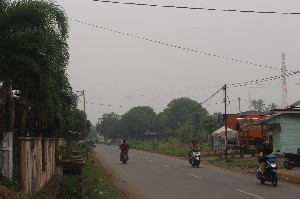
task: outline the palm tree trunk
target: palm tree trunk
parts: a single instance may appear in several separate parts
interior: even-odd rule
[[[26,105],[23,112],[22,121],[20,132],[20,137],[24,137],[25,135],[25,128],[27,120],[28,114],[28,108]]]
[[[26,99],[28,94],[28,87],[26,87],[24,101],[23,106],[24,104],[24,109],[23,113],[21,126],[20,131],[20,137],[24,137],[25,135],[25,129],[27,121],[29,108],[30,107],[29,103],[30,104]]]

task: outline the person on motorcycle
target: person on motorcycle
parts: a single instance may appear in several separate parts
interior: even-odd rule
[[[122,160],[122,154],[124,151],[128,151],[129,150],[129,146],[126,142],[126,139],[122,139],[122,143],[123,142],[120,146],[119,144],[119,149],[121,149],[120,156],[120,160]]]
[[[198,150],[200,150],[200,148],[198,144],[198,140],[197,139],[193,139],[189,147],[190,150],[188,154],[190,162],[192,157],[192,152]]]
[[[259,150],[258,157],[258,161],[261,165],[262,173],[265,174],[266,172],[266,160],[265,155],[268,155],[272,153],[273,152],[271,144],[269,141],[264,141],[262,144],[262,145]]]

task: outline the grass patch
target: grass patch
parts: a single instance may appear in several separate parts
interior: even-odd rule
[[[81,176],[79,175],[63,175],[60,182],[60,189],[57,199],[80,199],[82,198],[81,187]]]
[[[120,191],[116,189],[114,185],[112,183],[106,171],[100,164],[98,160],[92,155],[91,155],[87,163],[84,167],[82,172],[83,172],[82,184],[83,192],[83,196],[86,198],[92,198],[111,199],[120,199],[121,195]]]
[[[147,151],[150,152],[162,154],[179,157],[182,157],[187,156],[188,150],[188,145],[186,144],[184,144],[176,140],[171,140],[167,142],[151,140],[140,141],[138,140],[130,140],[129,142],[130,148]]]
[[[130,144],[130,148],[156,153],[168,155],[178,157],[187,157],[187,153],[189,152],[189,144],[183,143],[175,139],[172,139],[168,141],[163,142],[165,141],[144,140],[143,141],[137,140],[130,140],[128,143]],[[199,145],[202,149],[202,153],[201,155],[202,157],[211,156],[220,156],[217,154],[213,154],[212,152],[208,153],[206,152],[210,151],[211,147],[208,143],[204,143]]]
[[[228,166],[229,167],[237,167],[243,169],[251,169],[256,167],[257,165],[257,157],[231,157],[223,158],[217,157],[219,158],[216,158],[208,160],[208,162],[212,163],[212,164]]]
[[[92,153],[90,154],[88,160],[84,160],[86,161],[82,171],[82,175],[66,175],[62,176],[60,184],[60,191],[56,199],[79,199],[83,198],[92,199],[96,198],[107,199],[121,199],[121,194],[119,190],[114,186],[109,177],[106,171]],[[39,199],[38,197],[34,199]]]

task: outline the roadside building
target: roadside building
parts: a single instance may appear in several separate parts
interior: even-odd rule
[[[273,147],[273,151],[280,150],[281,153],[296,153],[300,151],[300,100],[295,103],[291,105],[284,109],[276,109],[272,110],[273,114],[260,120],[258,124],[267,125],[268,137],[272,143]]]

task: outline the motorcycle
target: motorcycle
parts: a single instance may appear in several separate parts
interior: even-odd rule
[[[266,160],[266,171],[264,174],[262,171],[262,165],[260,164],[257,168],[257,173],[256,175],[258,180],[260,180],[261,184],[264,184],[266,181],[271,182],[273,187],[276,187],[277,185],[278,180],[277,175],[277,161],[278,155],[271,154],[269,155],[265,155],[264,157]]]
[[[189,162],[193,167],[195,167],[199,168],[200,164],[200,154],[201,156],[200,150],[193,150],[190,155]]]
[[[129,159],[128,155],[128,151],[123,151],[122,153],[121,151],[121,156],[120,161],[124,162],[122,163],[125,164],[126,164]]]
[[[284,162],[283,164],[286,169],[292,169],[294,167],[300,167],[300,154],[286,153],[284,154],[285,158]]]

